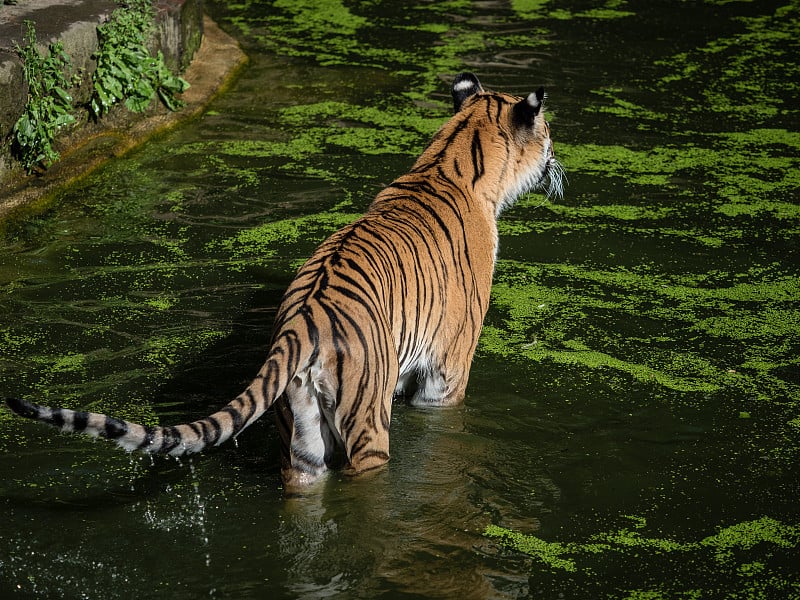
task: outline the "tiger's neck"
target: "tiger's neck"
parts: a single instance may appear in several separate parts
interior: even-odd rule
[[[397,211],[434,224],[432,228],[424,227],[418,232],[424,236],[426,230],[443,237],[450,237],[450,232],[457,232],[463,236],[464,250],[477,265],[486,265],[489,279],[483,284],[490,284],[498,247],[498,237],[495,205],[478,196],[462,179],[436,164],[423,171],[412,171],[400,177],[378,194],[369,208],[369,212]]]
[[[513,145],[502,130],[484,131],[480,128],[461,128],[448,123],[438,133],[415,163],[409,174],[428,178],[432,181],[441,181],[459,190],[465,204],[473,211],[485,213],[495,222],[502,210],[513,202],[514,183],[511,179],[514,169],[510,167],[515,159]]]

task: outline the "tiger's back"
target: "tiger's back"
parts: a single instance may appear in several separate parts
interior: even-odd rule
[[[308,486],[330,467],[344,467],[354,474],[383,465],[388,459],[392,398],[403,394],[415,405],[452,405],[463,400],[473,356],[488,305],[498,241],[496,219],[522,192],[549,185],[549,193],[561,193],[561,168],[554,159],[548,125],[542,114],[543,89],[523,98],[484,91],[473,74],[461,74],[452,84],[456,115],[443,126],[410,170],[377,195],[365,215],[328,238],[301,268],[283,298],[275,324],[270,352],[258,375],[243,393],[215,414],[193,423],[168,427],[146,427],[102,415],[43,407],[20,400],[7,401],[15,412],[65,429],[111,438],[125,448],[176,454],[195,452],[237,435],[274,403],[282,443],[282,475],[288,491]]]

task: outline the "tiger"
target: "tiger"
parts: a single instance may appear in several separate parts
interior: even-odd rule
[[[548,197],[562,197],[563,168],[556,158],[543,108],[546,95],[542,87],[524,97],[484,90],[474,73],[460,73],[452,81],[453,116],[444,123],[410,169],[377,194],[364,215],[327,238],[297,272],[279,304],[266,361],[245,390],[217,412],[194,422],[168,426],[146,426],[98,413],[46,407],[17,398],[4,399],[13,413],[69,431],[107,438],[126,450],[177,456],[196,453],[236,437],[274,405],[280,444],[280,471],[285,493],[302,493],[331,469],[355,476],[381,467],[389,460],[389,435],[393,400],[404,399],[413,407],[450,407],[463,401],[473,358],[488,307],[498,245],[497,217],[522,194],[543,189]]]

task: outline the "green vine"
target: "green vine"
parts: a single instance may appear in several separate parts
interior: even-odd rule
[[[172,74],[166,65],[161,51],[153,58],[145,45],[154,23],[154,10],[150,0],[130,0],[126,5],[114,11],[109,21],[97,28],[100,42],[96,55],[97,67],[93,75],[94,92],[90,104],[91,111],[97,117],[101,117],[115,104],[123,100],[128,109],[134,112],[143,112],[149,105],[156,94],[171,111],[183,107],[183,102],[176,98],[176,94],[182,93],[189,85],[185,80]]]
[[[70,58],[64,51],[61,42],[50,44],[47,54],[42,54],[36,46],[36,36],[34,24],[27,20],[26,44],[22,47],[16,44],[16,50],[23,61],[23,73],[28,86],[28,97],[24,112],[14,125],[13,132],[15,149],[21,163],[29,174],[35,167],[40,165],[46,168],[59,158],[59,154],[53,147],[55,136],[59,130],[75,121],[71,96],[66,90],[70,86],[63,72],[70,66]]]
[[[101,118],[115,104],[121,102],[132,112],[145,111],[157,95],[169,110],[177,110],[185,104],[175,96],[185,91],[189,85],[184,79],[173,74],[166,65],[161,51],[154,57],[148,52],[147,43],[154,26],[155,15],[151,0],[129,0],[125,5],[115,10],[108,22],[98,27],[99,46],[95,56],[97,66],[93,75],[93,91],[88,109],[95,118]],[[37,168],[47,168],[60,157],[53,146],[55,137],[59,130],[75,122],[73,99],[68,90],[70,85],[64,73],[72,64],[60,41],[50,44],[47,54],[42,54],[36,46],[36,35],[34,23],[26,21],[27,31],[23,46],[16,45],[16,50],[23,62],[23,73],[29,89],[27,102],[23,113],[14,126],[12,150],[26,171],[30,173]]]

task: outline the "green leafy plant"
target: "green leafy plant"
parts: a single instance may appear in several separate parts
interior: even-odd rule
[[[114,11],[108,22],[98,27],[100,43],[96,54],[97,66],[93,76],[94,91],[90,104],[91,111],[97,117],[104,115],[115,104],[122,101],[129,110],[142,113],[149,105],[156,94],[170,110],[176,110],[184,104],[175,95],[184,92],[189,84],[180,77],[173,75],[165,64],[161,51],[154,57],[150,56],[146,43],[154,21],[154,12],[150,0],[133,0]]]
[[[26,21],[27,32],[24,46],[16,45],[16,50],[23,61],[23,73],[29,88],[27,101],[24,112],[15,124],[13,130],[15,149],[22,165],[30,173],[38,164],[47,167],[59,158],[59,154],[53,147],[55,136],[60,129],[74,122],[72,98],[68,92],[69,84],[64,73],[71,63],[69,56],[64,51],[61,42],[50,44],[47,54],[43,54],[37,49],[35,27],[32,22]]]

